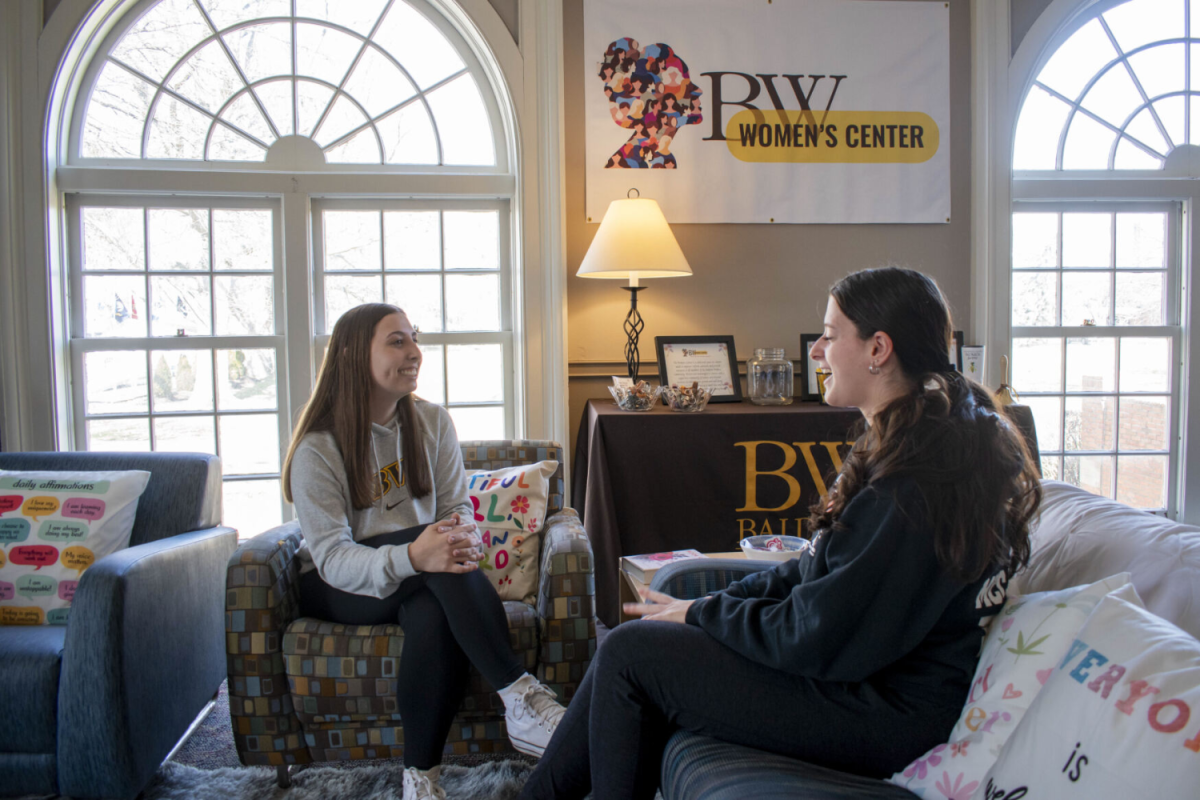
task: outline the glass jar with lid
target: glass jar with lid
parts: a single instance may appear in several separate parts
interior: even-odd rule
[[[754,356],[747,361],[747,380],[748,396],[752,403],[760,405],[785,405],[793,403],[794,369],[791,360],[785,357],[783,348],[759,348],[754,351]]]

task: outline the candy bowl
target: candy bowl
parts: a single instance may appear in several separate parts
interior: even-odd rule
[[[662,386],[652,387],[644,381],[640,381],[632,388],[612,386],[607,387],[614,399],[619,409],[626,411],[650,411],[657,402],[662,390]]]
[[[811,544],[808,540],[788,535],[757,535],[744,538],[739,543],[747,559],[760,560],[784,561],[797,557],[810,550]]]
[[[690,386],[676,387],[667,386],[662,388],[662,396],[669,408],[674,411],[685,412],[696,412],[703,411],[712,395],[711,390],[699,387],[696,382]]]

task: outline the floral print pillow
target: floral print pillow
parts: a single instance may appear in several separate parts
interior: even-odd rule
[[[983,643],[980,659],[964,710],[945,744],[938,745],[888,780],[927,800],[968,800],[975,795],[988,771],[997,760],[1009,737],[1066,653],[1090,614],[1105,596],[1112,594],[1141,607],[1141,603],[1126,572],[1085,586],[1026,595],[1011,594],[1000,614],[994,618]]]
[[[502,600],[533,602],[536,595],[540,531],[544,521],[548,500],[549,480],[559,466],[556,461],[548,460],[525,466],[515,466],[492,470],[471,470],[467,472],[468,491],[486,555],[479,565],[495,587]]]

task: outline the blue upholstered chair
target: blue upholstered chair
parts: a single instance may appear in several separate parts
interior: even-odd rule
[[[135,798],[219,687],[225,675],[223,604],[225,565],[236,547],[236,531],[221,525],[221,469],[218,457],[203,454],[139,453],[35,452],[0,454],[0,469],[82,471],[142,469],[152,473],[138,506],[129,548],[100,559],[82,574],[67,626],[0,626],[0,795],[63,794],[78,798]]]

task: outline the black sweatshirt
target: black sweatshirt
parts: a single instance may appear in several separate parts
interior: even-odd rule
[[[889,684],[918,684],[961,689],[970,685],[981,646],[984,620],[999,611],[1005,595],[1006,575],[995,570],[969,585],[948,575],[938,564],[920,490],[910,477],[889,477],[870,484],[851,500],[839,518],[844,528],[820,534],[814,551],[732,584],[726,590],[692,604],[685,619],[747,658],[789,673],[830,681],[859,682],[869,678]]]

